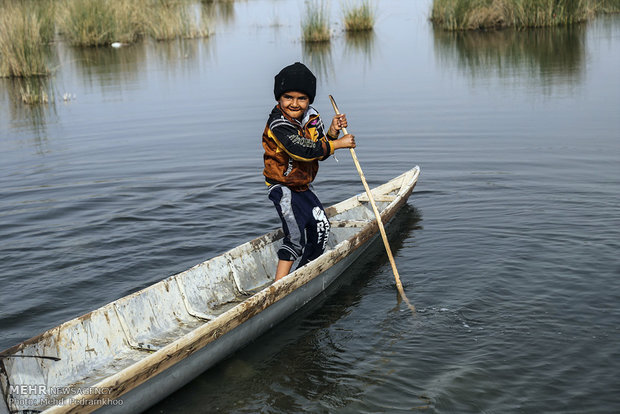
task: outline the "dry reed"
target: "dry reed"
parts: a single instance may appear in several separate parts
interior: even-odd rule
[[[140,34],[139,15],[141,0],[133,2],[118,0],[65,0],[60,11],[60,25],[62,32],[69,43],[75,46],[86,46],[91,47],[108,45],[114,42],[130,43],[136,41]]]
[[[190,38],[205,37],[209,35],[207,15],[201,12],[198,18],[190,3],[184,2],[175,2],[167,0],[156,0],[149,3],[147,7],[143,9],[143,16],[142,23],[144,30],[144,34],[156,40],[168,40],[178,38]]]
[[[0,8],[0,77],[26,77],[47,75],[49,71],[46,53],[47,44],[52,40],[54,29],[50,25],[51,18],[42,12],[42,8],[32,7],[32,2],[5,1]]]
[[[326,5],[323,1],[314,0],[306,2],[306,13],[302,19],[302,37],[304,42],[312,43],[327,42],[331,39],[330,23]]]
[[[194,8],[191,2],[182,0],[66,0],[64,4],[64,11],[61,18],[63,31],[70,43],[77,46],[99,46],[108,45],[114,42],[127,43],[132,43],[143,37],[148,37],[158,40],[166,40],[178,38],[188,38],[205,37],[209,35],[207,16],[198,9]]]
[[[437,26],[447,30],[483,30],[513,27],[520,29],[574,24],[586,21],[597,12],[603,12],[620,11],[620,0],[434,0],[431,13],[431,21]]]
[[[347,5],[344,11],[344,22],[345,30],[351,32],[373,30],[375,21],[375,11],[369,0],[363,0],[360,4],[355,6]]]

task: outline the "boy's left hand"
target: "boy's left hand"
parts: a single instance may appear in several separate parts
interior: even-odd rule
[[[335,115],[331,123],[329,130],[329,135],[334,137],[338,137],[339,134],[341,129],[346,128],[348,125],[346,117],[346,114],[338,114],[340,115]]]

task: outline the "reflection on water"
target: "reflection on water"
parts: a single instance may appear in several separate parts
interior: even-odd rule
[[[64,45],[58,45],[62,49],[63,61],[67,65],[74,66],[70,72],[79,74],[78,78],[86,85],[87,92],[95,92],[104,95],[117,95],[128,91],[140,89],[148,80],[146,74],[152,70],[165,72],[173,76],[177,73],[191,73],[197,71],[200,62],[211,60],[211,39],[178,39],[164,42],[150,41],[117,49],[111,48],[74,48]]]
[[[585,26],[573,26],[568,27],[522,31],[509,30],[493,32],[448,32],[440,30],[434,30],[435,53],[442,63],[451,67],[455,66],[460,70],[469,74],[473,77],[480,78],[495,75],[502,78],[518,77],[539,82],[544,86],[561,83],[568,85],[578,83],[583,75],[585,59]]]
[[[369,64],[371,63],[373,52],[374,52],[376,36],[374,31],[364,31],[360,32],[346,32],[345,54],[348,56],[355,55],[359,55],[363,57],[365,62]]]
[[[311,43],[303,42],[303,60],[315,74],[320,81],[325,83],[335,72],[330,42]]]
[[[59,41],[57,45],[59,64],[51,76],[30,78],[0,79],[0,98],[3,108],[6,104],[7,110],[0,114],[0,124],[5,122],[13,129],[31,129],[34,136],[39,137],[45,136],[47,127],[56,121],[56,106],[58,102],[69,105],[74,99],[79,101],[86,95],[101,97],[105,100],[121,100],[129,92],[142,90],[154,73],[163,73],[165,77],[194,76],[200,69],[200,65],[213,59],[213,39],[178,39],[173,41],[163,42],[149,41],[116,49],[111,47],[89,48],[76,48]],[[23,102],[25,94],[37,103],[32,106]]]
[[[170,42],[154,42],[148,49],[148,53],[147,62],[154,61],[161,68],[172,74],[179,70],[181,71],[190,72],[197,70],[201,62],[207,61],[212,59],[213,50],[212,47],[213,43],[212,39],[178,39]]]
[[[31,130],[35,140],[35,146],[39,153],[45,152],[43,144],[46,139],[46,129],[48,125],[56,115],[56,109],[55,105],[56,95],[52,78],[48,77],[34,77],[30,78],[18,78],[1,80],[0,88],[6,91],[6,101],[9,114],[9,122],[11,127],[17,129],[27,129]],[[30,104],[24,103],[24,94],[29,94],[31,98],[39,103]]]
[[[96,86],[98,92],[104,95],[117,93],[118,91],[135,89],[134,85],[139,81],[140,72],[144,70],[144,63],[146,59],[146,53],[144,44],[132,45],[118,49],[102,47],[98,48],[79,48],[71,47],[63,43],[58,43],[63,64],[72,67],[71,72],[79,74],[78,78],[84,82],[89,92],[93,92]]]
[[[234,7],[235,0],[201,0],[200,2],[201,12],[203,16],[207,16],[212,21],[221,22],[225,24],[233,24],[235,16]]]
[[[309,43],[302,43],[302,50],[304,62],[308,65],[322,82],[326,82],[335,75],[336,69],[333,60],[332,46],[331,42]],[[369,65],[372,60],[372,56],[375,51],[375,41],[376,37],[373,31],[365,32],[347,32],[345,38],[344,55],[348,58],[361,57],[364,63]]]

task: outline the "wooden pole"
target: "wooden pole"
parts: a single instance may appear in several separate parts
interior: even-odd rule
[[[368,185],[360,164],[353,148],[349,148],[354,162],[362,182],[376,218],[383,241],[394,275],[396,286],[401,297],[410,309],[415,313],[415,307],[410,302],[406,296],[400,279],[387,237],[381,218],[370,189]],[[340,115],[340,112],[333,97],[329,95],[330,100],[336,114]],[[344,135],[348,134],[346,128],[342,128]]]

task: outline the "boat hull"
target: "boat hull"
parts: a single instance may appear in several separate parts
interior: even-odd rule
[[[142,411],[183,386],[218,362],[245,346],[325,291],[369,246],[378,235],[378,225],[370,208],[368,197],[361,194],[325,209],[332,224],[330,246],[323,255],[278,281],[273,282],[277,260],[275,253],[282,234],[278,231],[267,234],[187,270],[63,324],[0,353],[0,387],[4,395],[0,403],[0,414],[16,411],[32,410],[48,413],[84,413],[89,412],[132,413]],[[417,167],[372,190],[384,223],[389,223],[406,203],[417,181],[419,171]],[[64,387],[89,390],[50,406],[15,403],[19,383],[25,386]]]
[[[199,375],[238,350],[244,347],[299,309],[303,308],[306,304],[319,295],[339,277],[370,245],[371,240],[325,272],[316,277],[309,282],[234,329],[177,364],[137,387],[122,396],[123,405],[105,405],[96,412],[105,414],[109,413],[120,414],[141,412],[187,384]],[[162,394],[161,390],[166,390],[166,395]],[[377,238],[376,234],[373,239]]]

